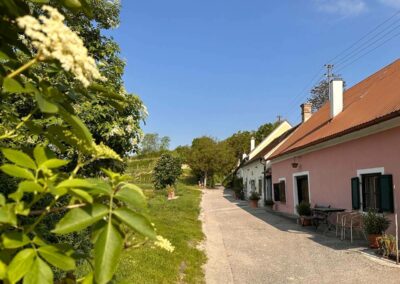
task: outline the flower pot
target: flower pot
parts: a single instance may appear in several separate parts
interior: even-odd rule
[[[300,224],[303,226],[311,226],[312,224],[312,219],[308,216],[301,216],[300,219]]]
[[[379,248],[378,237],[382,236],[378,234],[369,234],[368,236],[369,246],[371,248],[375,248],[373,249]]]
[[[173,199],[174,199],[175,195],[175,193],[173,190],[172,192],[168,192],[168,200]]]
[[[253,208],[258,208],[258,200],[250,200],[250,206]]]

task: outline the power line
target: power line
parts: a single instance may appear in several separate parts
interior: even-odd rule
[[[378,42],[383,39],[388,35],[389,35],[395,31],[396,31],[396,29],[400,28],[400,25],[397,25],[397,26],[385,33],[375,40],[367,45],[363,47],[364,46],[360,46],[357,50],[359,52],[354,53],[353,55],[349,57],[349,56],[342,58],[338,63],[337,61],[336,65],[341,65],[347,62],[363,51],[372,46]],[[371,38],[372,41],[375,38]]]
[[[346,68],[363,57],[369,54],[374,51],[378,48],[385,44],[394,38],[400,36],[400,33],[397,33],[390,38],[386,40],[374,48],[365,53],[358,57],[354,60],[340,68],[338,71],[340,71]]]
[[[385,24],[395,17],[400,14],[400,10],[398,10],[391,16],[379,24],[374,28],[365,34],[350,46],[342,51],[330,60],[327,62],[332,62],[340,56],[346,52],[351,49],[371,34],[377,30]]]

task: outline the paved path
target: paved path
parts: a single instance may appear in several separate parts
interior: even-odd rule
[[[301,228],[291,220],[268,213],[262,209],[251,209],[243,202],[238,203],[232,199],[230,192],[221,190],[204,190],[202,205],[203,228],[206,235],[206,249],[209,260],[205,267],[207,284],[240,283],[350,283],[400,283],[400,268],[389,265],[383,265],[380,260],[375,260],[359,252],[357,248],[350,248],[350,241],[343,242],[333,237],[327,237],[320,234],[316,234],[311,230]]]

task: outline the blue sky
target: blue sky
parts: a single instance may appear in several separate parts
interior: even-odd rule
[[[275,121],[278,114],[282,115],[294,124],[300,119],[300,104],[305,101],[313,79],[323,74],[321,67],[367,32],[392,15],[400,8],[400,0],[284,0],[276,1],[254,0],[204,0],[200,1],[176,0],[157,0],[135,1],[122,0],[121,26],[110,33],[121,46],[122,54],[127,63],[124,79],[128,91],[138,94],[146,104],[150,114],[144,127],[144,132],[154,132],[171,137],[171,146],[190,144],[193,138],[206,134],[222,140],[238,130],[251,130],[266,122]],[[398,58],[400,49],[400,35],[339,72],[350,86]],[[393,35],[400,31],[399,22],[386,29],[393,29]],[[370,50],[360,48],[359,55]],[[400,14],[392,21],[400,20]]]

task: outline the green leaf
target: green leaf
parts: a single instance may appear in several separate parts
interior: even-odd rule
[[[146,206],[146,199],[144,195],[142,190],[137,186],[133,184],[126,184],[115,194],[115,198],[126,203],[129,207],[138,208],[142,208]]]
[[[45,113],[57,113],[59,109],[57,104],[51,102],[45,98],[44,97],[42,94],[38,93],[35,96],[36,100],[41,111]]]
[[[49,3],[49,0],[29,0],[29,1],[34,3],[45,4]]]
[[[52,232],[58,234],[65,234],[76,231],[79,231],[89,226],[102,219],[109,212],[109,208],[107,206],[100,204],[94,204],[81,208],[76,208],[69,211],[60,221]]]
[[[3,194],[0,193],[0,206],[4,206],[6,202],[6,200]]]
[[[80,1],[78,0],[63,0],[64,5],[69,8],[74,9],[78,9],[82,7],[82,5]]]
[[[91,204],[92,202],[93,204],[93,197],[86,191],[78,189],[71,189],[71,193],[76,196],[80,199],[82,199],[87,202]]]
[[[56,159],[49,159],[41,164],[41,167],[45,167],[49,169],[58,168],[59,168],[68,164],[71,161],[66,160]]]
[[[12,249],[22,247],[28,244],[30,241],[29,237],[22,232],[15,231],[13,232],[9,232],[3,233],[2,238],[2,242],[4,247],[10,249]]]
[[[65,271],[69,271],[74,270],[76,269],[75,260],[71,257],[66,255],[60,250],[56,247],[49,245],[47,246],[43,246],[38,249],[39,252],[42,257],[48,262],[56,267],[57,267]]]
[[[0,260],[0,280],[4,280],[7,276],[7,265],[3,262]]]
[[[12,199],[17,202],[21,200],[23,196],[23,192],[19,190],[16,191],[8,195],[8,197]]]
[[[33,265],[35,254],[36,256],[34,249],[24,249],[16,254],[16,255],[12,260],[9,265],[7,273],[8,274],[8,278],[11,283],[15,283],[18,281],[28,273],[31,269]]]
[[[34,149],[34,150],[33,154],[37,164],[39,166],[43,163],[48,159],[47,157],[45,148],[39,145],[37,145]]]
[[[12,78],[7,78],[6,76],[3,81],[3,91],[10,93],[23,93],[25,90],[23,86],[16,80]]]
[[[57,186],[57,188],[88,188],[88,189],[97,187],[96,186],[96,183],[92,182],[92,180],[88,179],[70,179],[60,182]]]
[[[59,107],[59,113],[62,117],[68,124],[72,126],[72,130],[74,134],[86,144],[86,146],[91,147],[89,148],[93,147],[93,141],[92,136],[90,132],[83,122],[76,116],[69,113],[63,108]]]
[[[16,226],[17,222],[17,218],[15,212],[15,204],[7,204],[5,205],[0,207],[0,223],[10,224],[14,226]]]
[[[94,277],[93,272],[90,272],[90,273],[86,275],[84,279],[82,280],[81,284],[93,284],[94,280]]]
[[[95,245],[94,249],[95,263],[95,277],[96,283],[103,284],[108,283],[112,278],[118,265],[119,257],[121,253],[123,246],[123,238],[120,232],[114,226],[110,220],[107,224],[105,229],[101,233]]]
[[[1,170],[5,173],[9,175],[14,177],[32,180],[34,180],[34,176],[31,171],[28,170],[17,166],[15,165],[8,164],[4,164],[4,165],[0,167]]]
[[[48,264],[38,257],[36,257],[31,269],[26,275],[24,278],[24,284],[53,284],[53,273],[51,269]]]
[[[25,168],[29,168],[34,170],[37,168],[35,162],[28,155],[21,151],[11,149],[7,149],[3,148],[2,151],[3,155],[10,161],[17,165]]]
[[[144,216],[127,208],[119,208],[115,210],[114,209],[113,214],[120,220],[132,229],[141,234],[151,239],[156,239],[156,234],[152,225],[148,219]]]
[[[18,186],[18,190],[22,192],[43,192],[44,190],[44,188],[40,185],[37,183],[33,181],[21,181]]]

